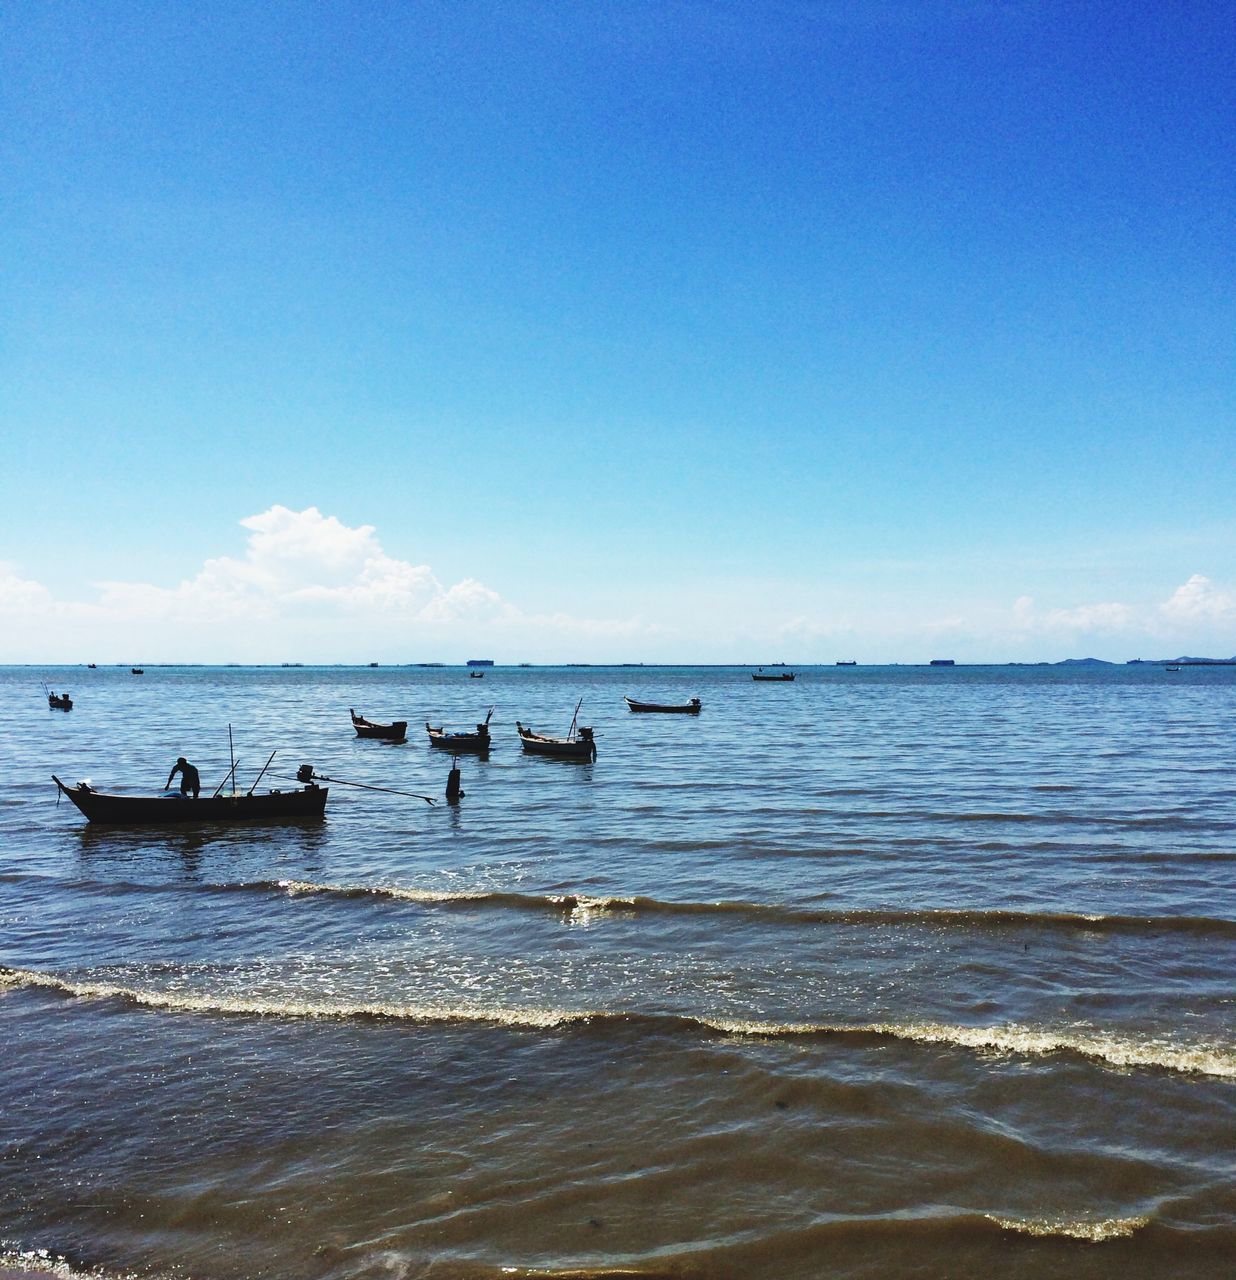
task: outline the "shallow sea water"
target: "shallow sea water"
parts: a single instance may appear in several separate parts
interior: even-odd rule
[[[0,669],[0,1128],[0,1263],[197,1280],[629,1275],[703,1277],[1228,1276],[1236,1265],[1236,956],[1236,669],[1141,666],[800,668],[795,683],[757,684],[740,668],[496,668],[474,681],[460,668],[294,668]],[[324,775],[442,797],[450,759],[426,744],[423,721],[468,729],[495,705],[490,759],[461,758],[465,798],[457,808],[333,784],[322,823],[124,832],[89,826],[49,780],[90,778],[97,788],[156,792],[176,755],[188,755],[211,791],[227,772],[229,723],[246,789],[273,749],[279,787],[306,761]],[[599,759],[582,765],[522,756],[513,721],[560,733],[581,696]],[[410,722],[407,745],[357,741],[347,711]],[[621,697],[704,701],[700,717],[631,715]],[[39,681],[73,693],[72,713],[48,711]]]

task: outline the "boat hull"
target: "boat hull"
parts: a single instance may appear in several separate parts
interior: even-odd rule
[[[402,742],[406,740],[407,722],[393,722],[389,724],[370,722],[351,711],[352,724],[358,738]]]
[[[52,775],[59,789],[91,823],[131,826],[152,826],[192,824],[229,824],[323,818],[328,789],[313,786],[291,791],[190,798],[181,795],[159,796],[129,796],[100,792],[83,786],[69,787]]]
[[[469,752],[479,754],[487,754],[491,746],[491,740],[488,734],[484,735],[463,733],[448,733],[439,728],[435,729],[427,724],[426,728],[431,746],[454,752]]]
[[[587,742],[521,738],[523,749],[526,753],[559,759],[579,761],[592,761],[595,757],[595,745]]]
[[[772,675],[753,673],[752,676],[753,681],[762,682],[791,682],[795,680],[795,674],[791,673]]]
[[[654,704],[637,702],[629,698],[623,698],[631,712],[640,713],[685,714],[698,715],[701,709],[700,699],[693,699],[689,704]]]

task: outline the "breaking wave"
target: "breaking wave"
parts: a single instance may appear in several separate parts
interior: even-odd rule
[[[36,971],[0,967],[0,991],[22,987],[42,988],[75,999],[124,1001],[136,1006],[173,1012],[303,1019],[499,1025],[515,1029],[624,1028],[655,1034],[679,1032],[761,1039],[841,1038],[889,1040],[961,1048],[980,1053],[1041,1057],[1065,1052],[1115,1067],[1156,1069],[1236,1080],[1236,1051],[1227,1046],[1138,1039],[1090,1028],[1042,1029],[1017,1025],[977,1026],[931,1022],[889,1023],[780,1022],[675,1013],[426,1003],[321,1001],[291,998],[266,998],[138,989],[117,983],[76,980]]]
[[[737,916],[770,923],[921,927],[971,929],[1065,928],[1105,933],[1179,932],[1236,937],[1236,920],[1197,916],[1150,916],[1073,912],[1041,912],[1006,909],[978,909],[814,908],[736,900],[705,902],[666,901],[643,895],[529,894],[509,891],[416,889],[391,886],[345,886],[295,880],[269,880],[234,886],[241,889],[283,892],[292,896],[318,895],[343,899],[386,899],[428,906],[517,909],[567,915],[676,915]]]
[[[1076,1219],[1063,1217],[1022,1219],[989,1214],[988,1218],[1003,1229],[1033,1236],[1058,1236],[1097,1243],[1131,1236],[1139,1229],[1148,1225],[1151,1220],[1146,1216]]]

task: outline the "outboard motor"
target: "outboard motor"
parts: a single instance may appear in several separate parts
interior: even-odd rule
[[[299,766],[296,776],[297,781],[309,785],[313,785],[314,773],[312,764],[304,763]]]

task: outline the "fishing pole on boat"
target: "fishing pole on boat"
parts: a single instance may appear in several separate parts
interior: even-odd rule
[[[221,782],[213,794],[212,798],[217,798],[228,783],[229,779],[234,779],[234,775],[239,762],[233,759],[230,769]],[[233,785],[233,795],[235,790]]]
[[[302,766],[296,775],[294,780],[304,783],[318,781],[420,799],[431,805],[437,804],[435,800],[430,797],[397,789],[341,779],[317,773],[312,766]],[[272,774],[272,776],[292,780],[288,775]]]
[[[269,767],[275,756],[277,750],[272,752],[270,756],[247,793],[248,795],[252,795],[258,783]]]

